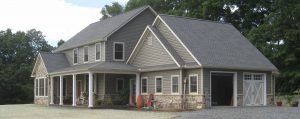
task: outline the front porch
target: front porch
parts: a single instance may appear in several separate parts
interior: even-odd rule
[[[56,75],[50,76],[51,80],[50,81],[50,105],[72,106],[81,107],[97,108],[106,107],[114,105],[135,105],[136,95],[140,94],[139,93],[139,85],[134,85],[139,83],[139,77],[140,77],[139,73],[133,73],[135,72],[130,73],[110,72],[98,72],[92,71],[94,72],[87,72],[67,73]]]

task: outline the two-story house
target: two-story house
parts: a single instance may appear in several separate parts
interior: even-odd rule
[[[31,76],[35,78],[35,96],[34,101],[36,104],[57,105],[86,105],[89,107],[94,107],[96,102],[102,102],[106,100],[116,100],[120,99],[127,104],[135,105],[137,95],[142,95],[146,101],[151,93],[153,94],[158,107],[166,109],[199,108],[206,106],[260,106],[273,104],[274,96],[274,74],[278,69],[248,41],[241,33],[230,24],[190,18],[158,14],[149,6],[145,6],[98,22],[92,23],[51,53],[39,53]],[[120,92],[129,92],[128,98],[125,99],[120,97]]]

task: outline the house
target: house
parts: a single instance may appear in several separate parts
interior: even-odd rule
[[[35,78],[34,104],[57,105],[69,105],[76,106],[80,105],[87,106],[91,108],[97,105],[98,102],[105,102],[106,99],[119,104],[129,104],[134,105],[138,95],[142,95],[146,101],[150,94],[154,94],[154,98],[158,107],[165,109],[177,109],[186,108],[193,109],[214,106],[259,106],[272,105],[274,102],[274,88],[275,80],[274,75],[277,71],[276,67],[257,49],[235,28],[230,24],[197,19],[192,18],[158,14],[149,6],[146,6],[100,21],[91,24],[85,28],[51,53],[39,53],[31,76]],[[121,96],[120,92],[129,92],[128,97]]]

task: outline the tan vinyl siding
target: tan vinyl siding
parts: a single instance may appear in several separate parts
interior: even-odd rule
[[[145,39],[141,46],[132,63],[132,65],[139,67],[155,66],[160,65],[173,64],[175,63],[171,57],[155,37],[150,33]]]
[[[145,72],[141,73],[141,77],[146,77],[148,78],[147,82],[147,86],[148,90],[147,89],[147,94],[155,94],[155,77],[158,76],[162,76],[162,93],[160,94],[167,95],[171,95],[171,75],[180,75],[180,70],[169,70],[167,71],[148,72]],[[179,91],[181,89],[180,85],[179,87]]]
[[[87,45],[89,50],[88,53],[89,53],[88,56],[88,62],[86,63],[94,63],[95,61],[95,45],[96,43],[95,44]],[[62,51],[62,54],[63,52],[72,66],[73,64],[73,51],[75,48],[74,49],[66,50],[67,51]],[[78,63],[76,64],[83,64],[83,49],[85,46],[81,47],[79,47],[78,50]],[[103,42],[96,42],[101,44],[100,47],[101,45],[101,61],[103,61],[105,57],[105,45],[104,47],[105,43]]]
[[[158,21],[156,21],[160,23],[156,24],[157,29],[161,32],[161,33],[167,40],[179,55],[184,61],[186,63],[196,62],[193,58],[183,46],[179,41],[172,33],[163,22]]]
[[[114,61],[113,58],[113,42],[124,42],[125,44],[125,60],[122,62],[126,62],[129,56],[133,50],[138,40],[142,34],[142,33],[145,29],[147,25],[151,25],[153,22],[155,18],[155,15],[148,9],[133,19],[127,24],[120,29],[108,38],[107,42],[106,43],[106,61]]]

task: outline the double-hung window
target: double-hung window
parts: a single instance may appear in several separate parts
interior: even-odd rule
[[[83,54],[84,58],[83,56],[83,62],[88,62],[89,58],[88,60],[89,47],[87,46],[86,45],[83,49]]]
[[[98,42],[95,46],[95,52],[96,54],[95,55],[96,59],[95,57],[96,61],[99,61],[101,57],[100,54],[101,56],[101,44],[99,43]]]
[[[163,85],[162,81],[162,77],[155,77],[155,93],[162,93],[162,83]]]
[[[179,93],[179,76],[177,75],[172,75],[171,78],[171,83],[172,81],[171,85],[173,86],[171,86],[172,90],[172,93]]]
[[[48,79],[46,78],[38,78],[40,79],[35,79],[35,88],[36,92],[35,90],[35,96],[48,96]]]
[[[77,48],[73,50],[73,63],[76,64],[78,63],[78,48]]]
[[[117,89],[116,90],[118,91],[116,92],[123,90],[124,86],[124,79],[120,78],[118,79],[117,80],[117,85],[116,83],[117,87],[116,85]]]
[[[197,93],[198,91],[198,75],[189,75],[189,92],[192,93]]]
[[[113,50],[114,55],[113,53],[113,59],[116,61],[124,61],[125,54],[124,47],[125,49],[124,44],[123,42],[114,42],[113,48],[114,52]]]
[[[141,93],[147,93],[147,79],[148,78],[145,77],[141,78]]]

